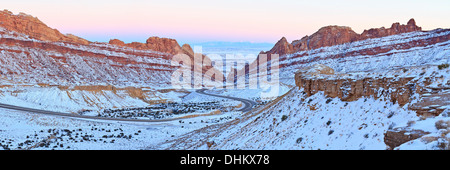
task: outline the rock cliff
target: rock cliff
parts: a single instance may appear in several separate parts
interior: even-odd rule
[[[90,43],[89,41],[79,37],[69,34],[65,35],[61,33],[57,30],[49,27],[37,18],[27,14],[21,13],[15,15],[11,12],[7,10],[2,10],[4,11],[0,11],[0,26],[8,30],[27,35],[32,38],[40,40],[45,41],[57,42],[58,41],[74,43],[86,45]]]
[[[92,42],[71,34],[62,34],[56,29],[51,28],[37,18],[30,15],[24,13],[20,13],[15,15],[11,12],[7,10],[2,10],[4,11],[0,11],[0,26],[10,31],[27,35],[31,38],[43,41],[54,42],[66,42],[84,45],[88,45]],[[174,55],[180,53],[194,54],[189,51],[184,51],[175,39],[166,38],[162,38],[154,36],[147,39],[145,43],[134,42],[126,44],[122,41],[118,39],[110,39],[109,44],[126,47],[129,47],[141,50],[150,50],[168,53]]]
[[[338,26],[327,26],[320,29],[315,33],[310,36],[306,36],[299,40],[296,40],[292,42],[293,45],[295,49],[295,51],[302,51],[312,49],[316,49],[321,47],[330,46],[356,41],[360,39],[359,35],[353,31],[350,27]]]
[[[186,54],[193,60],[194,53],[191,47],[186,43],[181,47],[175,39],[155,37],[149,37],[145,43],[136,42],[126,43],[118,39],[112,39],[107,43],[91,42],[70,34],[64,35],[57,30],[49,27],[35,17],[22,13],[15,15],[9,10],[0,11],[0,73],[6,82],[17,84],[23,83],[36,84],[66,85],[70,84],[81,85],[92,85],[103,84],[123,86],[134,85],[151,85],[166,86],[170,85],[171,75],[178,67],[171,64],[172,57],[177,54]],[[207,65],[195,71],[203,74],[212,67]],[[208,56],[202,55],[203,61],[209,61]],[[194,63],[198,65],[204,63]]]
[[[401,106],[408,104],[408,109],[416,111],[417,115],[432,116],[436,116],[443,112],[448,104],[444,102],[450,97],[447,91],[448,82],[443,81],[443,87],[439,88],[430,87],[431,83],[440,81],[441,77],[421,77],[419,78],[412,76],[356,76],[348,74],[334,74],[333,68],[319,64],[301,69],[295,73],[295,82],[296,86],[303,89],[307,96],[313,95],[319,92],[323,92],[325,96],[333,98],[338,98],[344,101],[354,101],[364,97],[369,97],[377,99],[381,98],[389,101],[393,103],[397,103]],[[431,100],[438,98],[442,100]],[[411,103],[414,99],[420,99],[415,101]]]
[[[270,51],[265,52],[261,52],[261,53],[270,54],[287,54],[295,52],[294,49],[293,45],[289,43],[285,37],[282,37],[274,46]]]
[[[123,41],[116,39],[110,39],[109,44],[126,47],[128,47],[141,50],[150,50],[167,53],[175,55],[175,54],[182,53],[184,52],[178,43],[175,39],[166,38],[162,38],[154,36],[153,37],[149,37],[146,41],[146,43],[135,42],[129,43],[124,43]]]
[[[393,23],[391,27],[387,29],[383,28],[385,27],[371,29],[367,30],[363,30],[365,31],[360,35],[359,39],[362,40],[369,38],[376,38],[393,35],[410,32],[418,31],[422,31],[422,28],[416,25],[416,23],[414,19],[410,19],[407,24],[408,25],[402,25],[399,23]]]
[[[370,78],[355,79],[351,78],[334,79],[305,77],[303,73],[298,73],[295,77],[295,81],[297,86],[304,89],[308,96],[312,95],[322,90],[326,96],[334,98],[337,97],[344,101],[354,101],[360,98],[365,97],[373,97],[377,99],[381,97],[385,97],[389,99],[394,103],[398,103],[399,105],[403,105],[409,102],[411,97],[416,90],[414,84],[410,84],[410,80],[414,78],[401,78],[397,79],[389,78],[382,78],[378,79]]]
[[[359,34],[353,31],[350,27],[342,26],[326,26],[321,28],[316,32],[310,36],[306,36],[298,40],[295,40],[290,43],[284,37],[269,51],[265,53],[284,55],[285,54],[291,54],[295,52],[316,49],[323,47],[332,46],[347,43],[363,40],[371,38],[378,38],[393,35],[417,31],[422,31],[422,28],[416,25],[415,19],[410,19],[405,26],[398,23],[393,23],[391,27],[387,29],[383,27],[379,28],[373,28],[368,30],[364,30],[362,34]]]

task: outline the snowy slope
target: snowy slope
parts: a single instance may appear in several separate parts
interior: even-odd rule
[[[96,92],[92,91],[74,90],[62,90],[56,87],[47,88],[37,87],[31,87],[27,88],[1,88],[0,103],[8,104],[18,106],[54,111],[72,113],[76,113],[83,110],[90,110],[97,111],[106,108],[140,107],[148,106],[150,104],[138,98],[133,98],[125,92],[118,91],[118,92],[107,91],[105,90]]]
[[[292,77],[297,69],[317,64],[323,64],[332,68],[338,73],[345,73],[366,71],[377,72],[387,70],[394,68],[411,66],[436,65],[450,62],[450,42],[449,40],[450,30],[436,29],[436,30],[425,32],[413,32],[379,38],[370,39],[328,47],[324,47],[317,49],[306,51],[301,51],[293,54],[285,55],[280,57],[281,71],[280,77],[285,78]]]
[[[392,103],[389,96],[381,98],[364,97],[351,101],[343,101],[338,98],[328,98],[320,91],[308,97],[302,88],[294,87],[291,91],[268,104],[257,108],[245,114],[241,118],[225,123],[197,130],[186,134],[177,139],[162,143],[161,149],[382,149],[393,149],[386,145],[385,133],[393,129],[402,128],[407,128],[425,131],[430,134],[404,144],[394,149],[437,149],[441,146],[449,143],[448,118],[441,116],[434,118],[419,115],[412,107],[426,106],[418,110],[433,107],[448,110],[448,89],[450,85],[450,69],[437,67],[450,62],[450,30],[437,29],[429,32],[414,32],[360,41],[286,55],[280,57],[281,71],[280,79],[283,85],[295,85],[294,76],[296,71],[300,68],[321,64],[331,67],[336,74],[330,75],[317,75],[309,79],[322,79],[334,81],[339,79],[358,80],[363,80],[367,78],[378,79],[390,78],[394,81],[409,77],[414,86],[423,88],[412,92],[411,100],[408,104],[400,106],[396,103]],[[253,92],[235,92],[226,90],[216,92],[220,94],[238,95],[248,94],[252,96]],[[440,121],[444,121],[443,129],[437,129],[435,124]]]
[[[450,109],[446,109],[442,114],[436,117],[428,118],[424,120],[412,121],[408,124],[407,129],[421,130],[430,133],[417,139],[409,141],[393,149],[402,150],[450,150]]]
[[[271,106],[264,109],[258,109],[246,114],[241,118],[230,122],[206,128],[189,133],[176,140],[171,141],[164,143],[163,147],[170,149],[197,149],[206,148],[206,142],[215,143],[208,149],[386,149],[383,139],[383,134],[390,128],[405,125],[410,120],[416,120],[417,118],[415,113],[390,102],[382,100],[375,100],[371,98],[364,98],[351,102],[343,102],[338,99],[329,99],[324,97],[322,93],[307,97],[302,93],[302,89],[293,89],[283,98]],[[199,138],[205,139],[200,141],[194,140]]]
[[[26,84],[39,84],[37,83],[64,85],[90,85],[107,84],[121,86],[147,86],[164,87],[169,85],[171,73],[177,68],[170,64],[171,54],[164,53],[147,50],[138,50],[130,48],[116,46],[104,43],[94,43],[86,45],[58,42],[49,42],[32,39],[25,35],[9,31],[4,29],[0,29],[0,68],[1,78],[15,84],[21,83]]]
[[[192,118],[181,121],[174,121],[162,123],[127,123],[111,121],[98,121],[67,118],[54,116],[40,115],[18,111],[13,111],[6,109],[0,109],[0,150],[78,150],[133,150],[146,149],[153,147],[158,147],[158,144],[169,139],[177,138],[178,136],[194,130],[226,121],[237,116],[235,112],[226,114]]]

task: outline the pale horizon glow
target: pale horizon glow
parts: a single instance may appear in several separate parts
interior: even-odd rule
[[[126,42],[144,42],[149,36],[155,36],[173,38],[179,42],[193,43],[213,41],[246,42],[261,42],[274,43],[282,37],[286,37],[289,42],[313,33],[323,26],[331,25],[350,26],[356,33],[361,33],[364,29],[384,27],[389,28],[393,22],[404,24],[411,18],[415,18],[417,25],[426,30],[450,27],[450,0],[430,0],[426,1],[412,0],[372,0],[368,1],[348,0],[341,1],[329,0],[306,1],[300,0],[260,0],[256,1],[246,0],[229,0],[225,1],[193,0],[189,1],[179,0],[131,0],[125,1],[109,0],[15,0],[2,2],[1,10],[6,9],[16,14],[23,12],[38,18],[49,26],[58,30],[63,33],[70,33],[92,41],[106,42],[114,38],[120,39]]]

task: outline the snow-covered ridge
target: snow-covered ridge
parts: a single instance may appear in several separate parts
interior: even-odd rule
[[[402,108],[398,105],[382,100],[377,100],[370,98],[362,98],[356,101],[348,102],[344,102],[337,99],[331,99],[324,96],[322,92],[309,97],[302,93],[302,89],[294,88],[285,96],[271,105],[272,107],[258,108],[240,118],[227,123],[217,125],[192,132],[182,136],[178,139],[163,143],[162,148],[171,149],[254,149],[258,150],[263,149],[313,149],[378,149],[382,150],[387,148],[383,140],[383,135],[389,128],[406,125],[409,120],[414,120],[417,118],[413,112]],[[200,141],[195,139],[204,139]],[[211,144],[208,148],[208,143]]]
[[[33,39],[27,35],[10,31],[4,28],[0,27],[0,39],[5,38],[23,41],[28,41],[35,42],[52,44],[63,47],[69,48],[74,50],[78,50],[90,52],[107,56],[115,56],[127,58],[134,58],[139,57],[141,58],[145,56],[129,54],[132,53],[136,53],[140,54],[149,55],[161,58],[166,57],[171,54],[156,51],[148,50],[140,50],[128,47],[117,46],[105,43],[92,43],[88,45],[77,44],[65,42],[50,42]],[[155,63],[158,63],[162,60],[155,60]],[[153,59],[152,57],[148,59]]]
[[[39,84],[37,83],[64,85],[95,85],[100,84],[104,85],[131,86],[168,86],[171,74],[176,68],[170,62],[171,54],[147,50],[138,50],[126,47],[120,47],[104,43],[92,43],[88,45],[84,45],[65,42],[50,42],[33,39],[26,35],[0,28],[0,72],[3,76],[0,80],[5,84]]]
[[[424,40],[435,37],[447,36],[450,35],[450,30],[437,29],[432,31],[426,32],[415,32],[407,33],[385,37],[380,38],[376,38],[359,41],[337,45],[329,47],[322,47],[317,49],[306,51],[302,51],[292,54],[286,55],[287,60],[280,61],[280,64],[287,64],[291,62],[304,61],[312,59],[317,57],[321,58],[325,58],[331,56],[338,55],[344,53],[349,53],[355,51],[359,51],[364,49],[368,49],[380,47],[388,48],[389,47],[395,47],[394,45],[406,43],[420,40]],[[296,56],[303,56],[301,57],[294,57]]]
[[[323,47],[316,49],[304,51],[279,56],[280,79],[283,84],[294,86],[293,81],[295,72],[302,68],[312,66],[316,64],[322,64],[330,67],[338,74],[343,74],[359,72],[382,72],[386,70],[397,69],[403,67],[409,67],[429,65],[437,65],[450,62],[450,29],[436,29],[431,31],[418,31],[394,35],[378,38],[367,39],[338,45]],[[238,71],[247,74],[251,71],[256,71],[257,67],[252,67],[250,71],[243,69]],[[235,77],[239,79],[244,79],[244,77]],[[249,77],[254,77],[257,75],[249,75]],[[256,65],[256,62],[251,63]]]
[[[448,41],[450,34],[450,30],[437,29],[432,31],[424,32],[412,32],[380,38],[370,39],[328,47],[323,47],[318,49],[307,51],[303,51],[283,56],[280,57],[281,71],[281,77],[293,77],[293,73],[298,69],[316,64],[323,64],[333,68],[336,72],[341,73],[368,71],[381,71],[395,67],[427,65],[436,65],[449,62],[450,54],[450,41]]]
[[[325,53],[329,55],[335,55],[339,53],[346,52],[357,51],[368,48],[373,48],[385,46],[386,47],[398,44],[406,43],[408,42],[427,39],[435,37],[440,37],[450,35],[450,30],[446,29],[437,29],[432,31],[424,32],[419,31],[415,32],[412,32],[395,35],[385,37],[377,38],[373,38],[360,41],[357,41],[349,43],[327,47],[323,47],[307,51],[301,51],[290,55],[293,56],[300,55],[308,53],[310,54]],[[348,51],[344,51],[344,49],[347,50]]]

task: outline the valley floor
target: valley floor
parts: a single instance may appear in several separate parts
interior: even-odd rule
[[[236,118],[242,112],[233,111],[223,112],[211,111],[216,114],[211,114],[179,120],[163,122],[124,122],[86,119],[44,115],[6,109],[0,109],[0,149],[53,149],[100,150],[104,149],[111,150],[134,150],[145,149],[149,147],[158,147],[159,143],[176,138],[181,135],[200,128],[209,126]],[[230,107],[235,108],[239,102],[233,101],[227,101],[224,99],[211,97],[193,92],[185,97],[184,102],[191,103],[209,101],[214,102],[221,101],[221,103]]]
[[[291,79],[287,82],[283,81],[279,91],[282,96],[271,98],[261,98],[262,89],[219,89],[205,90],[206,93],[248,99],[257,103],[250,112],[240,112],[244,105],[239,101],[202,94],[194,90],[155,89],[149,88],[79,87],[4,86],[0,90],[0,103],[10,104],[38,109],[93,116],[135,119],[155,119],[178,118],[183,119],[161,122],[125,122],[61,117],[4,109],[0,109],[0,149],[113,149],[225,149],[249,149],[262,150],[266,149],[301,150],[335,149],[342,150],[427,149],[448,149],[450,136],[450,113],[448,95],[449,69],[441,69],[431,66],[400,68],[383,72],[370,72],[352,73],[360,76],[349,76],[350,79],[369,77],[376,79],[378,74],[400,79],[411,75],[418,86],[429,80],[433,83],[424,86],[423,92],[412,94],[410,103],[403,105],[391,101],[389,97],[361,97],[353,101],[344,101],[339,98],[327,97],[323,91],[308,95],[305,89],[295,86]],[[417,110],[410,109],[419,107],[423,111],[443,110],[439,116],[428,117],[418,114]],[[321,75],[317,78],[336,80],[334,75]]]

